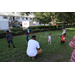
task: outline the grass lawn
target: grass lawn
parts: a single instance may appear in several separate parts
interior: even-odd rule
[[[74,37],[75,33],[75,29],[74,27],[72,31],[72,28],[67,28],[67,34],[66,32],[67,36],[66,34],[67,39],[65,43],[65,47],[62,45],[60,45],[61,38],[59,38],[59,34],[60,36],[62,32],[61,30],[59,31],[51,31],[43,32],[35,33],[36,37],[37,36],[36,38],[39,43],[42,50],[43,50],[42,54],[38,55],[37,58],[37,59],[32,60],[31,58],[30,60],[26,53],[27,46],[26,45],[26,35],[16,36],[13,38],[14,43],[17,48],[15,49],[14,50],[11,44],[10,47],[12,48],[8,49],[6,40],[5,38],[1,39],[0,40],[0,62],[69,62],[70,60],[71,54],[73,49],[68,46],[70,45],[68,45],[71,39]],[[48,39],[48,34],[51,33],[52,38],[52,42],[51,46],[49,43],[48,45],[48,41],[47,37]],[[30,39],[32,35],[31,33],[30,37]]]

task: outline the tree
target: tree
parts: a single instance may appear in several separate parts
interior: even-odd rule
[[[75,20],[75,13],[73,12],[56,12],[55,14],[55,18],[56,17],[58,21],[63,22],[64,25],[65,21],[67,23],[71,23],[72,24]]]
[[[49,12],[36,12],[35,15],[35,19],[39,21],[41,22],[39,23],[44,23],[45,24],[50,22],[51,20],[51,13]]]
[[[21,15],[21,16],[28,15],[31,13],[29,12],[16,12]],[[13,11],[12,13],[14,13]]]

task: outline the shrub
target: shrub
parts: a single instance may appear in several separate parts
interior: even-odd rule
[[[16,28],[12,28],[11,31],[15,32],[18,31],[22,31],[24,30],[20,27],[14,27]]]
[[[18,31],[14,33],[17,35],[21,35],[22,33],[22,31]]]
[[[0,38],[4,38],[6,36],[6,32],[4,30],[0,30]]]
[[[27,30],[26,29],[21,32],[24,34],[26,34]]]
[[[9,32],[14,36],[16,35],[16,33],[12,31],[13,32]]]

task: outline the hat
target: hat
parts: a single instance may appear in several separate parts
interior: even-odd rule
[[[75,48],[75,35],[71,41],[70,41],[69,45],[71,48]]]

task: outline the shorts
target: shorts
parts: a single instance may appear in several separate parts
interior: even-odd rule
[[[9,40],[8,43],[9,45],[10,43],[11,42],[12,45],[13,43],[12,39],[10,42]]]
[[[61,40],[61,45],[63,43],[64,45],[65,43],[66,42]]]
[[[62,35],[67,34],[63,32]]]
[[[48,39],[48,42],[51,42],[51,39]]]

